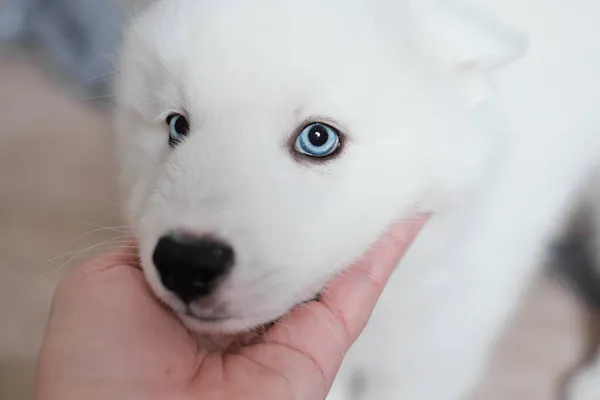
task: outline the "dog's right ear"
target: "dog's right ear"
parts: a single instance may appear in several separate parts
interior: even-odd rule
[[[412,0],[411,7],[415,32],[417,35],[418,45],[425,56],[431,58],[443,68],[465,72],[486,73],[502,67],[520,59],[525,53],[528,47],[528,41],[526,35],[517,29],[492,18],[477,10],[465,7],[452,0]]]
[[[489,77],[492,72],[520,59],[528,50],[528,38],[524,33],[481,12],[458,4],[456,0],[410,0],[413,33],[416,34],[416,44],[420,53],[444,71],[455,75],[464,82],[468,95],[467,103],[476,104],[486,99],[490,90]]]

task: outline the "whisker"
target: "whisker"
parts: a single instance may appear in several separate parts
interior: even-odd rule
[[[98,227],[89,231],[83,233],[76,237],[69,245],[70,246],[71,246],[75,243],[83,238],[92,234],[106,231],[109,232],[113,232],[125,234],[126,232],[125,230],[121,230],[120,227],[110,227],[98,226]]]
[[[101,250],[105,251],[109,249],[119,249],[123,248],[123,246],[118,243],[108,243],[104,244],[100,243],[95,245],[90,246],[78,252],[74,256],[70,257],[67,261],[54,270],[47,278],[48,279],[52,278],[65,267],[73,261],[82,255],[88,253],[95,250]],[[124,247],[126,248],[133,248],[131,247]]]
[[[117,244],[122,243],[124,244],[129,243],[128,235],[123,235],[114,238],[108,239],[94,245],[85,248],[67,252],[51,258],[42,262],[38,264],[38,268],[43,266],[49,263],[64,257],[67,257],[73,254],[77,253],[81,251],[86,251],[86,249],[91,248],[105,244]]]
[[[92,227],[101,228],[109,228],[121,231],[125,231],[132,228],[131,227],[130,225],[112,226],[107,226],[87,221],[78,221],[81,223]]]

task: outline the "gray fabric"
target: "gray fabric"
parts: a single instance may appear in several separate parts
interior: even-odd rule
[[[72,78],[95,92],[106,92],[114,66],[114,55],[119,42],[124,20],[121,9],[111,0],[4,0],[0,5],[0,40],[21,43],[28,43],[38,48],[49,56],[54,63]]]

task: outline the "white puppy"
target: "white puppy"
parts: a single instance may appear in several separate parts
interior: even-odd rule
[[[144,273],[157,296],[179,314],[189,327],[203,334],[246,331],[276,319],[296,305],[314,297],[328,280],[363,254],[389,224],[421,210],[435,215],[398,269],[378,305],[368,328],[350,352],[331,393],[331,397],[388,400],[457,400],[467,396],[482,371],[494,340],[532,273],[546,241],[558,230],[570,201],[594,163],[600,140],[600,49],[597,22],[600,6],[596,0],[475,0],[478,10],[439,0],[162,0],[136,18],[128,31],[121,56],[117,86],[117,126],[125,211],[139,243]],[[347,392],[356,373],[366,377],[362,393]]]

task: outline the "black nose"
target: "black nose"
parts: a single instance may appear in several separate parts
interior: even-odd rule
[[[154,250],[153,259],[163,285],[182,299],[186,303],[198,298],[207,296],[214,290],[220,278],[227,274],[234,264],[234,251],[230,246],[216,239],[205,237],[198,237],[182,234],[171,234],[160,238]]]

